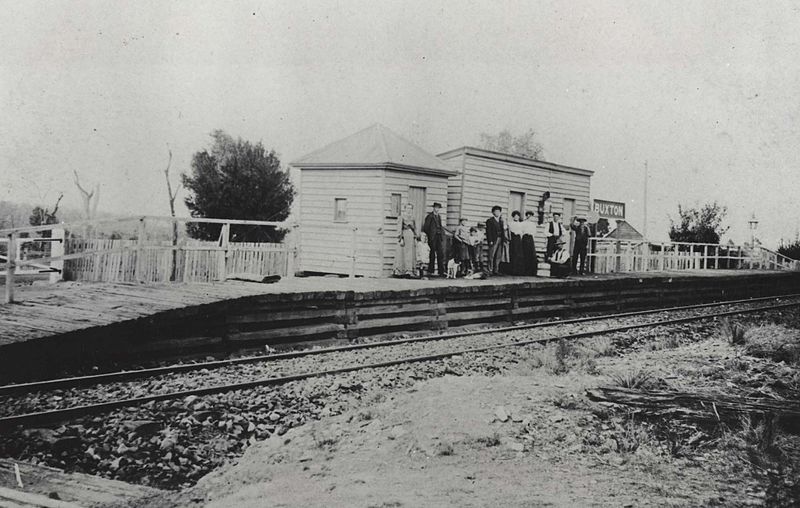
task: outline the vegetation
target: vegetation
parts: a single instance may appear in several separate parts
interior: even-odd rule
[[[796,240],[796,241],[790,244],[782,244],[778,249],[778,253],[795,260],[800,260],[800,240]]]
[[[524,133],[519,135],[512,134],[507,128],[496,135],[492,135],[487,133],[481,133],[480,137],[481,139],[480,143],[483,148],[488,150],[512,154],[532,159],[540,160],[544,160],[543,154],[544,150],[542,145],[536,139],[536,134],[534,130],[530,129]]]
[[[182,174],[182,182],[189,194],[184,200],[192,216],[197,217],[281,221],[287,218],[295,193],[287,172],[282,169],[280,161],[274,150],[267,151],[260,141],[254,144],[241,138],[234,140],[231,136],[220,130],[216,130],[211,135],[213,143],[210,149],[193,154],[191,175]],[[231,226],[231,238],[240,241],[266,241],[279,242],[285,233],[271,228],[254,228],[250,226]],[[186,228],[192,237],[207,240],[215,240],[219,237],[220,225],[201,225],[193,224]]]
[[[648,390],[657,387],[658,383],[654,378],[651,372],[644,369],[634,369],[623,373],[619,373],[612,376],[612,384],[623,388],[632,389]]]
[[[720,239],[730,228],[722,225],[727,212],[727,208],[715,203],[706,204],[699,208],[685,208],[679,205],[678,210],[679,219],[677,223],[671,219],[669,234],[670,240],[674,242],[703,243],[720,243]]]

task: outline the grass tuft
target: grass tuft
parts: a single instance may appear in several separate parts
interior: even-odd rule
[[[611,376],[611,380],[612,384],[623,388],[634,389],[642,389],[646,390],[658,387],[659,383],[651,372],[645,369],[640,368],[627,371],[628,372],[618,373]]]
[[[730,319],[724,318],[720,324],[720,334],[730,345],[743,345],[745,342],[745,336],[747,329],[741,324],[732,322]]]

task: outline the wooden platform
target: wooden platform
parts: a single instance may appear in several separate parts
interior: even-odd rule
[[[0,379],[27,374],[35,376],[74,362],[85,364],[130,360],[189,352],[223,352],[244,347],[282,346],[291,343],[314,341],[347,341],[366,336],[424,330],[434,330],[485,322],[506,322],[574,312],[616,310],[800,292],[800,272],[710,271],[591,276],[566,279],[501,277],[485,280],[447,280],[355,279],[322,277],[286,279],[274,284],[231,282],[216,284],[157,285],[69,283],[23,287],[18,293],[20,303],[0,306]]]
[[[157,489],[79,473],[66,473],[58,469],[0,458],[0,506],[64,508],[123,506],[134,501],[138,501],[156,496],[161,492]],[[20,477],[23,487],[18,485],[14,467],[15,463],[19,467]]]

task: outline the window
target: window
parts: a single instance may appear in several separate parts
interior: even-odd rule
[[[347,198],[335,198],[334,207],[334,222],[347,222]]]
[[[392,193],[390,196],[390,212],[388,217],[399,217],[401,213],[401,202],[402,196],[398,193]]]
[[[508,216],[510,221],[511,212],[516,211],[520,212],[522,218],[524,221],[525,205],[525,193],[512,191],[510,193],[509,207]]]

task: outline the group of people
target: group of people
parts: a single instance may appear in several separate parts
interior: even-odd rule
[[[421,228],[415,222],[413,204],[406,203],[398,220],[398,247],[394,262],[393,275],[403,277],[422,277],[426,263],[429,275],[447,276],[445,249],[445,234],[454,236],[449,265],[456,265],[459,275],[470,275],[483,269],[481,261],[483,234],[477,227],[469,227],[466,219],[462,218],[453,232],[444,226],[440,215],[441,203],[434,203],[432,211],[427,215]],[[484,273],[491,275],[506,275],[537,276],[539,258],[536,252],[535,238],[539,222],[533,211],[526,211],[524,221],[519,211],[512,211],[509,225],[502,217],[502,207],[496,205],[491,209],[492,215],[485,223],[485,238],[488,243],[488,265]],[[547,242],[544,259],[550,264],[551,276],[564,277],[572,273],[583,275],[586,270],[586,264],[588,241],[592,233],[584,217],[574,217],[569,227],[574,233],[574,245],[572,257],[567,249],[565,237],[567,232],[562,222],[560,213],[555,212],[546,227]]]

